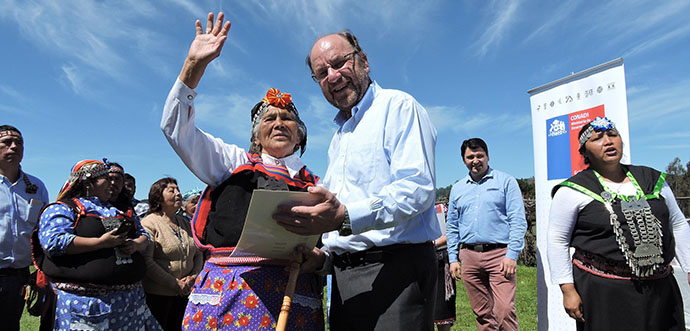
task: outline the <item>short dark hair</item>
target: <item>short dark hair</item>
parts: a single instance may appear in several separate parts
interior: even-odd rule
[[[361,54],[362,50],[359,44],[357,37],[348,29],[344,29],[336,34],[342,37],[352,46],[353,50],[356,54]],[[310,50],[306,57],[306,63],[312,73],[313,73],[310,56],[312,50]],[[328,35],[325,35],[318,38],[318,40]]]
[[[136,184],[136,180],[135,177],[134,177],[130,174],[129,173],[125,173],[124,175],[124,179],[126,180],[130,180],[134,183]]]
[[[464,140],[461,146],[461,155],[464,159],[464,155],[467,148],[473,149],[482,148],[488,156],[489,154],[487,144],[480,138],[469,138],[471,139]]]
[[[151,185],[148,196],[148,201],[150,208],[149,213],[162,214],[162,204],[164,200],[163,195],[164,190],[169,184],[173,184],[177,185],[176,179],[170,177],[166,177],[160,179]]]
[[[0,131],[12,131],[17,132],[20,136],[22,135],[20,131],[15,127],[10,125],[0,125]]]

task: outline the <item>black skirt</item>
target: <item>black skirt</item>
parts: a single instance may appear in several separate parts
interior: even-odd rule
[[[606,330],[611,331],[622,330],[629,331],[662,331],[672,330],[685,331],[683,306],[681,294],[675,279],[672,274],[664,278],[652,280],[623,280],[600,277],[573,266],[574,284],[581,298],[585,323],[577,323],[577,330],[594,331]]]
[[[437,289],[435,310],[434,315],[434,325],[453,324],[456,318],[456,289],[455,280],[451,278],[452,296],[447,300],[445,299],[446,295],[446,268],[448,268],[449,264],[447,249],[437,250],[438,271],[437,276]]]

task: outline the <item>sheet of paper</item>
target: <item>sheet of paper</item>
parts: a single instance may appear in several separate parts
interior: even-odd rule
[[[275,191],[266,190],[254,190],[245,222],[240,238],[235,250],[232,254],[233,257],[256,256],[275,259],[289,259],[296,246],[302,244],[313,249],[321,235],[304,236],[290,232],[279,225],[271,216],[277,211],[277,206],[283,203],[292,203],[296,205],[313,205],[317,203],[316,199],[307,192]]]

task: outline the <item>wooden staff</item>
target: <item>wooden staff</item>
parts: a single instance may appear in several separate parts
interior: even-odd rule
[[[292,298],[294,294],[297,279],[299,275],[300,267],[302,262],[302,258],[301,254],[297,257],[297,261],[292,261],[290,265],[288,282],[286,286],[284,297],[276,327],[276,331],[283,331],[285,330],[289,314]]]

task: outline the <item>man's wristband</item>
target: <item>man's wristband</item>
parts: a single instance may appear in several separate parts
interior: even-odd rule
[[[352,235],[352,231],[351,222],[347,209],[345,209],[345,217],[338,231],[340,236],[347,236]]]

